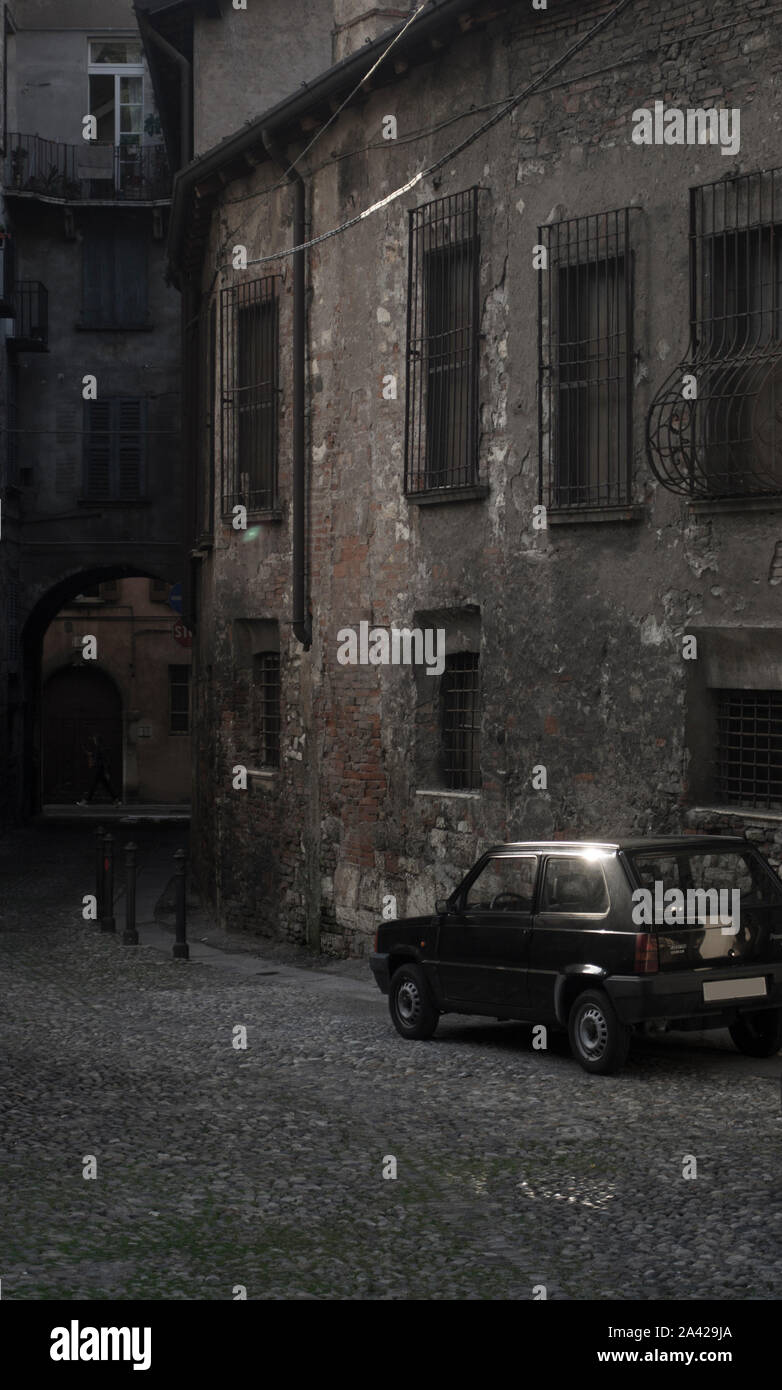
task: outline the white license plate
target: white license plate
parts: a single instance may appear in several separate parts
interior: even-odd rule
[[[705,1003],[720,1000],[765,996],[767,992],[766,980],[762,977],[746,979],[737,979],[725,981],[703,982],[703,997]]]

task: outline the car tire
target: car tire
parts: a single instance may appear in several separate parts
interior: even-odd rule
[[[628,1053],[631,1033],[629,1028],[621,1023],[611,1002],[604,992],[590,989],[585,991],[578,996],[570,1010],[568,1028],[571,1049],[574,1056],[584,1070],[592,1074],[606,1075],[617,1072],[625,1062]]]
[[[757,1010],[740,1016],[728,1028],[734,1044],[739,1051],[751,1057],[770,1057],[779,1052],[782,1047],[782,1009]]]
[[[403,1038],[414,1040],[428,1039],[435,1033],[439,1019],[439,1013],[432,1002],[428,986],[422,970],[417,965],[405,965],[396,970],[391,981],[389,993],[389,1011],[395,1027]]]

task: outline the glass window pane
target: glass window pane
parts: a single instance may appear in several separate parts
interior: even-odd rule
[[[136,104],[141,105],[143,100],[143,78],[140,76],[119,76],[120,100],[121,104]]]
[[[142,46],[140,42],[129,40],[96,40],[89,43],[89,57],[90,63],[123,64],[140,64],[142,60]]]

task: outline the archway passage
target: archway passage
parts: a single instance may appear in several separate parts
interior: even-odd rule
[[[72,667],[55,672],[46,683],[43,694],[42,769],[44,804],[75,803],[87,793],[93,779],[94,767],[90,763],[90,742],[96,735],[102,740],[109,776],[116,796],[122,797],[123,726],[121,697],[113,681],[99,669]],[[96,798],[110,799],[107,790],[103,786],[96,791]]]

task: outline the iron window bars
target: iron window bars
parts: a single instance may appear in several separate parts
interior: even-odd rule
[[[676,367],[657,395],[649,413],[647,436],[650,465],[666,489],[694,499],[782,494],[782,170],[774,168],[712,183],[690,189],[690,342],[688,358]],[[684,398],[684,375],[694,378],[696,398]]]
[[[405,490],[407,494],[451,490],[475,484],[478,478],[478,363],[479,280],[478,187],[433,201],[409,212],[409,232],[406,379]]]
[[[280,675],[280,655],[275,650],[256,654],[253,660],[253,671],[256,706],[258,756],[260,767],[273,768],[280,766],[280,704],[281,700]]]
[[[221,387],[222,409],[222,511],[226,516],[236,504],[242,504],[250,511],[274,510],[277,505],[278,406],[279,400],[279,351],[278,276],[271,276],[231,286],[221,292]]]
[[[593,508],[626,505],[631,501],[633,348],[633,282],[630,237],[630,207],[546,224],[538,229],[538,243],[546,249],[547,267],[538,272],[539,315],[539,500],[550,508]]]
[[[465,652],[447,656],[441,686],[441,721],[445,784],[448,789],[457,790],[480,788],[479,657],[477,653]]]
[[[721,802],[749,806],[779,806],[782,802],[782,691],[722,689],[717,692],[718,747],[717,752],[716,789]]]

